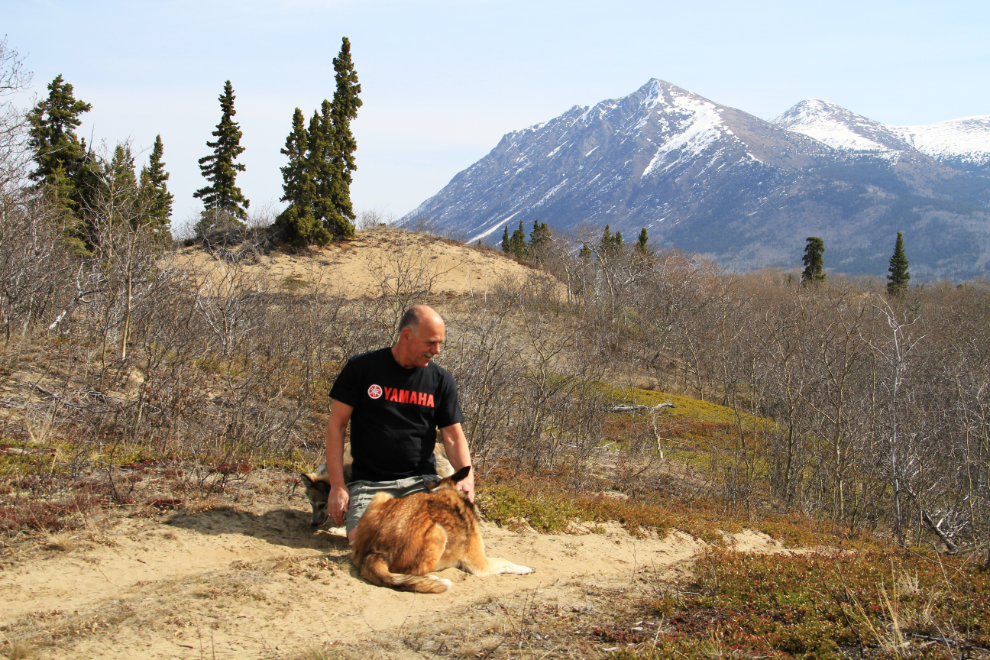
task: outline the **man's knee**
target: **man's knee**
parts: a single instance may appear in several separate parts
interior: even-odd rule
[[[384,492],[394,497],[402,497],[415,493],[428,491],[426,484],[433,481],[439,481],[440,477],[432,474],[389,482],[375,482],[361,481],[353,482],[348,486],[350,497],[349,508],[345,515],[345,525],[349,543],[353,543],[354,533],[359,522],[376,493]]]

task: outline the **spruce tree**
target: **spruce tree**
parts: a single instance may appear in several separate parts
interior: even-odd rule
[[[523,221],[520,220],[518,229],[514,231],[510,239],[510,244],[511,248],[510,253],[517,258],[524,259],[528,257],[528,244],[527,244],[525,231],[523,225]]]
[[[67,214],[75,214],[80,220],[89,200],[89,195],[99,183],[99,168],[95,158],[88,151],[85,140],[77,137],[74,130],[81,125],[80,116],[92,109],[90,104],[74,98],[72,84],[67,84],[59,74],[47,87],[49,94],[47,98],[41,101],[28,113],[27,118],[30,125],[28,145],[32,152],[36,167],[29,177],[45,188]],[[88,243],[86,231],[81,222],[77,222],[70,232],[78,246],[84,249],[84,243]]]
[[[306,167],[313,186],[313,217],[334,236],[332,219],[333,211],[334,165],[334,142],[332,112],[332,104],[326,99],[322,102],[321,109],[316,111],[310,121],[307,136],[307,148]]]
[[[825,250],[823,239],[816,237],[808,237],[807,240],[803,261],[805,268],[802,274],[802,283],[806,283],[820,282],[825,280],[827,276],[823,271],[824,265],[823,254]]]
[[[534,222],[533,229],[530,235],[529,245],[528,250],[530,258],[537,262],[543,262],[552,237],[551,231],[546,223],[541,223],[537,218]]]
[[[637,251],[643,254],[651,254],[648,245],[648,235],[646,227],[643,227],[637,240],[636,247],[635,245]]]
[[[138,188],[133,155],[128,144],[118,144],[115,148],[111,162],[102,164],[104,188],[104,192],[109,194],[116,207],[135,207],[138,196]],[[133,216],[129,221],[138,219]]]
[[[39,102],[27,115],[31,127],[29,134],[29,146],[34,153],[36,168],[29,176],[32,180],[50,184],[59,170],[70,176],[75,173],[86,152],[85,141],[77,138],[74,130],[82,124],[79,116],[91,110],[92,105],[74,98],[72,85],[64,82],[59,74],[47,87],[49,91],[47,99]]]
[[[512,246],[507,223],[504,228],[504,231],[501,243],[501,248],[504,253],[511,253]]]
[[[282,168],[284,196],[280,200],[289,202],[289,206],[276,218],[276,225],[285,230],[287,240],[297,247],[304,247],[310,244],[324,245],[332,239],[332,235],[314,215],[314,203],[316,191],[312,170],[313,156],[310,149],[310,141],[302,111],[296,107],[292,122],[292,130],[286,139],[286,145],[280,152],[289,158],[288,164]],[[317,114],[315,131],[319,132],[319,118]]]
[[[620,230],[613,235],[611,232],[610,225],[606,224],[599,246],[600,253],[610,257],[616,256],[622,252],[623,246],[623,238]]]
[[[246,217],[249,203],[236,183],[237,172],[245,172],[245,166],[234,161],[245,149],[239,145],[242,133],[237,123],[233,121],[235,96],[229,79],[225,84],[223,93],[218,97],[222,112],[221,120],[212,134],[217,140],[206,143],[213,153],[198,160],[203,175],[210,183],[194,193],[194,197],[202,199],[205,207],[202,219],[198,225],[200,229],[205,231],[219,226],[228,218],[238,225],[243,226],[243,221]]]
[[[334,61],[336,87],[328,118],[324,112],[324,130],[330,133],[331,174],[326,197],[329,201],[323,223],[335,237],[353,238],[355,215],[350,197],[350,185],[352,181],[352,172],[357,169],[354,156],[357,146],[350,125],[363,103],[359,97],[361,89],[351,58],[349,40],[343,36],[340,52]]]
[[[171,242],[170,221],[174,196],[168,191],[167,184],[170,175],[165,170],[165,164],[162,160],[163,154],[163,144],[159,134],[153,146],[148,165],[141,168],[139,188],[144,223],[156,239],[163,243]]]
[[[904,253],[902,232],[898,232],[893,255],[890,259],[887,280],[887,290],[889,295],[894,296],[899,296],[907,289],[910,276],[908,270],[909,262]]]

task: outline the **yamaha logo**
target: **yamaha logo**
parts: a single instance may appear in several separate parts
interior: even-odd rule
[[[368,396],[372,399],[379,399],[382,395],[383,391],[381,387],[376,384],[372,384],[368,389]]]

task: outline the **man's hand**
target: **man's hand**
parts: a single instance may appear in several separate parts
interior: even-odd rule
[[[343,526],[345,516],[349,506],[349,493],[347,487],[333,487],[330,494],[327,507],[327,511],[334,523],[338,527]]]
[[[456,490],[466,493],[467,497],[472,504],[475,502],[474,470],[472,470],[464,480],[456,484]]]
[[[471,465],[470,452],[460,422],[440,429],[447,457],[455,471]],[[455,486],[457,490],[466,493],[470,502],[474,503],[475,499],[474,471],[473,468],[467,477]]]
[[[349,505],[349,493],[343,478],[343,456],[344,434],[354,407],[332,399],[330,412],[326,432],[325,456],[331,488],[331,492],[328,499],[327,512],[337,526],[342,525]]]

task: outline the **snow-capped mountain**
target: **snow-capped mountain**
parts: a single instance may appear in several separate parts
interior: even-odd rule
[[[830,149],[800,134],[783,130],[753,116],[715,103],[669,83],[654,79],[626,98],[604,101],[592,107],[575,107],[555,119],[505,135],[493,151],[457,176],[439,193],[409,214],[409,218],[428,216],[447,226],[464,229],[472,241],[492,236],[507,223],[546,217],[570,225],[583,221],[620,226],[642,222],[651,228],[680,223],[709,193],[694,183],[703,180],[739,188],[768,185],[780,170],[793,172],[811,164],[814,155]]]
[[[810,99],[799,103],[770,121],[775,125],[788,130],[804,134],[839,150],[861,152],[886,153],[899,151],[912,148],[902,138],[888,129],[885,125],[854,113],[842,107],[821,99]]]
[[[892,127],[870,120],[824,101],[804,101],[771,122],[717,103],[656,78],[628,96],[572,109],[549,121],[506,134],[488,155],[455,176],[447,186],[403,219],[428,218],[473,240],[497,243],[506,224],[511,231],[522,221],[527,230],[537,218],[560,230],[607,223],[631,237],[646,227],[652,240],[683,250],[708,254],[730,269],[799,264],[806,236],[821,236],[827,243],[827,267],[849,273],[883,274],[898,230],[911,244],[912,273],[917,277],[945,275],[960,278],[990,272],[990,183],[978,168],[959,169],[953,158],[970,158],[977,165],[980,151],[951,136],[980,133],[981,118],[933,131],[925,127]]]
[[[956,166],[980,167],[990,164],[990,115],[961,118],[928,125],[902,126],[884,124],[867,118],[825,100],[812,99],[802,101],[771,121],[778,127],[804,134],[841,151],[883,154],[893,157],[901,151],[917,151],[939,161]]]

